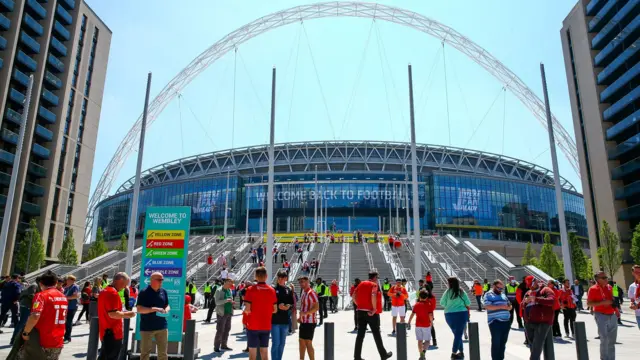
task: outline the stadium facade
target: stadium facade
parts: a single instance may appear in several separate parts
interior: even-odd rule
[[[314,207],[327,206],[328,228],[347,232],[358,230],[373,232],[406,231],[406,205],[412,206],[411,185],[410,143],[355,141],[322,142],[283,143],[275,145],[274,229],[275,233],[314,231]],[[464,237],[487,239],[541,242],[544,233],[549,232],[559,241],[557,215],[552,172],[536,165],[509,157],[466,149],[419,144],[417,148],[418,157],[420,226],[423,232],[448,232]],[[146,208],[150,206],[190,206],[192,210],[192,233],[208,234],[221,233],[224,225],[226,192],[228,187],[228,231],[237,233],[266,231],[268,145],[262,145],[203,154],[166,163],[142,172],[138,217],[138,232],[142,231]],[[133,189],[133,178],[120,186],[116,193],[98,205],[94,214],[94,232],[101,227],[107,239],[114,240],[126,233]],[[561,178],[568,229],[586,240],[587,230],[583,198],[569,182]]]

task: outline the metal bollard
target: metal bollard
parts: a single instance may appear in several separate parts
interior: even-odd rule
[[[575,342],[577,354],[577,360],[589,360],[588,350],[587,345],[587,340],[585,324],[584,322],[575,322],[574,324],[575,338]]]
[[[555,360],[554,345],[552,333],[552,329],[549,329],[544,345],[544,360]]]
[[[468,329],[470,338],[469,341],[469,351],[471,360],[480,360],[480,352],[479,333],[478,322],[472,322],[468,324]]]
[[[96,360],[98,355],[99,337],[99,324],[98,317],[94,316],[95,317],[91,317],[90,324],[90,329],[88,342],[87,353],[87,360]]]
[[[184,353],[183,360],[195,360],[195,338],[196,334],[195,330],[196,326],[196,320],[187,320],[186,325],[184,340],[183,349],[184,349]]]
[[[130,328],[130,319],[123,319],[123,337],[122,346],[120,351],[119,360],[126,360],[127,358],[128,347]]]
[[[89,316],[90,318],[99,316],[98,315],[97,306],[97,301],[90,301],[89,306]]]
[[[335,360],[334,353],[334,325],[336,325],[332,322],[325,322],[324,327],[324,360]]]
[[[406,323],[397,323],[396,327],[396,331],[397,337],[396,335],[397,351],[397,360],[407,360],[407,338]]]

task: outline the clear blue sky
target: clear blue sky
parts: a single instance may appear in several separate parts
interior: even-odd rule
[[[444,57],[440,41],[406,27],[369,19],[327,18],[286,26],[261,35],[241,45],[236,56],[232,52],[217,61],[183,90],[183,100],[171,102],[148,131],[143,169],[182,157],[232,147],[256,145],[268,142],[271,69],[275,65],[278,71],[276,142],[338,139],[409,141],[407,75],[407,63],[413,64],[417,139],[421,143],[449,145],[447,123],[451,125],[451,145],[504,154],[551,168],[546,131],[512,94],[500,94],[503,85],[468,58],[450,46],[445,46]],[[228,33],[259,17],[311,1],[142,1],[86,1],[113,31],[108,71],[92,181],[92,190],[120,142],[142,111],[147,71],[153,72],[152,97],[156,94],[195,57]],[[452,1],[383,1],[379,2],[415,11],[451,27],[486,49],[514,72],[537,94],[541,96],[539,62],[546,64],[552,110],[573,137],[573,129],[559,32],[564,18],[575,4],[575,0],[513,1]],[[112,191],[135,173],[135,152],[122,169]],[[581,190],[580,179],[559,152],[561,173]],[[449,122],[447,118],[445,86],[445,63],[449,98]],[[236,66],[235,121],[233,115],[234,59]],[[313,59],[320,79],[318,83]],[[323,93],[329,110],[327,115]]]

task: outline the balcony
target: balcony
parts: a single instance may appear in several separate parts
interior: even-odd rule
[[[603,117],[604,121],[610,121],[614,120],[614,117],[622,112],[629,106],[634,104],[640,97],[640,85],[633,90],[613,104],[603,112]]]
[[[66,25],[70,25],[73,21],[72,17],[67,10],[64,9],[61,5],[62,4],[58,4],[56,8],[56,14],[61,21]]]
[[[26,87],[28,87],[29,81],[29,76],[28,76],[20,71],[16,68],[15,67],[12,78],[17,82]]]
[[[53,132],[47,129],[43,126],[39,124],[36,127],[35,131],[35,135],[46,141],[51,141],[53,137]]]
[[[10,27],[10,21],[7,17],[0,13],[0,29],[5,31],[9,29]]]
[[[7,44],[7,40],[4,37],[0,36],[0,50],[4,50],[5,49]]]
[[[607,1],[608,0],[592,0],[587,4],[586,9],[586,13],[588,16],[592,16],[596,14],[603,6]]]
[[[25,191],[34,196],[36,196],[40,197],[44,195],[45,191],[45,189],[41,186],[30,182],[26,182],[24,188]]]
[[[623,120],[617,123],[606,130],[607,140],[613,141],[614,138],[640,121],[640,109],[627,117]]]
[[[5,119],[17,125],[21,125],[22,123],[22,115],[16,111],[11,109],[7,108],[5,115]]]
[[[37,216],[40,215],[40,206],[36,204],[25,201],[23,201],[22,204],[22,212],[33,216]]]
[[[56,89],[60,89],[62,85],[62,84],[61,80],[50,72],[46,70],[45,74],[44,79],[45,77],[46,82]]]
[[[64,71],[64,64],[57,58],[51,54],[49,54],[48,59],[48,64],[50,64],[53,68],[55,70],[59,73],[65,72]]]
[[[54,23],[54,31],[59,35],[66,41],[69,40],[70,36],[70,32],[59,22],[56,20]]]
[[[606,63],[610,57],[618,54],[622,45],[626,43],[631,40],[630,38],[640,27],[640,17],[637,17],[627,25],[616,37],[614,41],[612,41],[606,46],[595,56],[594,61],[596,67],[602,67],[607,65]]]
[[[65,45],[60,42],[55,36],[51,36],[51,46],[59,56],[64,57],[67,55],[67,49]]]
[[[619,180],[640,170],[640,157],[639,157],[625,163],[622,165],[617,167],[612,170],[612,180]]]
[[[619,212],[618,213],[618,217],[619,221],[628,221],[632,219],[640,217],[640,205],[635,205],[628,208],[624,209]]]
[[[26,0],[27,5],[25,9],[31,9],[34,15],[39,19],[43,19],[46,15],[46,9],[35,0]]]
[[[617,5],[621,4],[621,0],[613,0],[607,2],[589,22],[588,25],[588,32],[594,33],[600,31],[609,21],[617,12],[613,11],[618,9]]]
[[[43,89],[41,95],[42,99],[46,100],[50,105],[57,106],[59,103],[59,98],[51,92],[49,90]]]
[[[610,102],[611,98],[619,91],[624,88],[628,88],[627,85],[640,75],[640,62],[634,66],[622,75],[614,82],[604,90],[600,93],[600,102],[605,103]]]
[[[23,94],[19,91],[12,88],[11,87],[9,98],[16,103],[22,106],[24,105],[25,99],[25,95]]]
[[[640,39],[638,39],[622,53],[618,56],[597,75],[597,81],[598,85],[605,85],[609,84],[613,80],[621,73],[625,71],[627,62],[636,56],[640,53]]]
[[[33,32],[36,36],[42,36],[43,34],[43,29],[42,25],[39,24],[37,20],[36,20],[28,14],[25,13],[23,20],[23,25],[24,23],[27,27],[25,28],[32,30]]]
[[[56,122],[56,115],[52,112],[42,106],[40,106],[38,110],[38,116],[39,116],[46,121],[51,124],[55,124]]]
[[[3,9],[10,12],[13,11],[14,7],[14,0],[0,0],[0,9]]]
[[[15,157],[15,155],[5,150],[0,149],[0,162],[11,165],[13,165]]]
[[[37,66],[37,65],[36,61],[26,54],[21,50],[19,50],[17,55],[16,58],[20,64],[24,65],[24,66],[32,72],[36,70]]]
[[[8,174],[3,172],[0,172],[0,185],[8,186],[10,183],[11,177],[12,176]]]
[[[0,138],[4,141],[11,144],[16,145],[18,144],[19,136],[15,133],[5,128],[3,128],[0,132]]]
[[[40,44],[34,39],[25,32],[21,30],[20,37],[20,42],[26,46],[30,51],[31,54],[36,54],[40,52]]]
[[[34,143],[32,147],[32,150],[34,154],[42,159],[49,159],[50,155],[50,150],[36,143]]]
[[[0,194],[0,205],[2,206],[6,205],[7,197],[8,196],[4,195]],[[0,219],[2,219],[1,217]]]
[[[640,145],[640,134],[636,134],[618,145],[614,148],[608,151],[608,156],[609,160],[616,160],[622,155],[634,149]]]
[[[640,5],[640,1],[636,0],[632,0],[627,3],[618,11],[615,14],[611,19],[599,32],[591,41],[592,49],[600,49],[603,47],[617,35],[619,29],[627,23],[628,23],[629,19],[633,17],[635,12],[635,8]],[[619,1],[611,1],[608,3],[615,3]]]
[[[59,2],[65,6],[65,8],[69,10],[73,10],[75,7],[75,0],[59,0]]]
[[[28,173],[39,178],[45,178],[47,175],[47,169],[44,167],[32,162],[30,162],[28,166]]]
[[[640,192],[640,181],[636,181],[623,187],[615,190],[615,196],[616,200],[623,200],[631,196]]]

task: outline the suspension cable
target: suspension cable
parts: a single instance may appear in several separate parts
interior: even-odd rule
[[[232,108],[232,120],[231,143],[231,150],[232,152],[234,148],[235,130],[235,123],[236,101],[236,81],[237,59],[237,54],[238,50],[237,46],[235,47],[234,48],[234,62],[233,81],[233,85]]]
[[[204,133],[211,143],[214,148],[218,147],[217,146],[216,143],[215,143],[207,130],[204,126],[203,124],[196,115],[186,98],[184,97],[182,93],[179,93],[178,96],[183,99],[184,102],[194,118],[200,126]]]
[[[180,94],[178,94],[178,99],[179,115],[179,119],[181,138],[180,136],[181,142],[181,154],[184,159],[184,138],[183,129],[182,118],[181,103],[181,99],[182,95]]]
[[[506,96],[507,94],[506,89],[507,91],[506,86],[502,88],[504,89],[503,96],[503,111],[502,130],[502,150],[501,154],[503,154],[504,156],[505,136],[505,132],[506,112]]]
[[[480,122],[476,127],[472,133],[469,139],[463,148],[467,148],[477,131],[480,127],[488,115],[504,89],[504,87],[501,87],[497,95],[484,115]]]
[[[332,134],[334,140],[336,140],[336,135],[333,126],[331,117],[322,85],[320,79],[319,73],[316,64],[315,60],[306,28],[303,21],[302,26],[307,42],[308,49],[310,53],[312,62],[314,69],[318,85],[319,86],[322,98],[329,123]]]
[[[448,134],[449,146],[451,146],[451,128],[450,119],[449,104],[448,89],[447,72],[446,59],[445,44],[443,40],[442,45],[442,49],[443,61],[444,69],[445,91],[446,102],[447,120]]]
[[[388,88],[385,70],[381,51],[380,38],[379,34],[377,30],[377,24],[374,19],[374,23],[376,28],[376,35],[377,47],[380,64],[383,80],[385,92],[385,98],[387,103],[388,117],[391,132],[393,141],[395,142],[395,133],[393,127],[392,113],[390,104]]]

